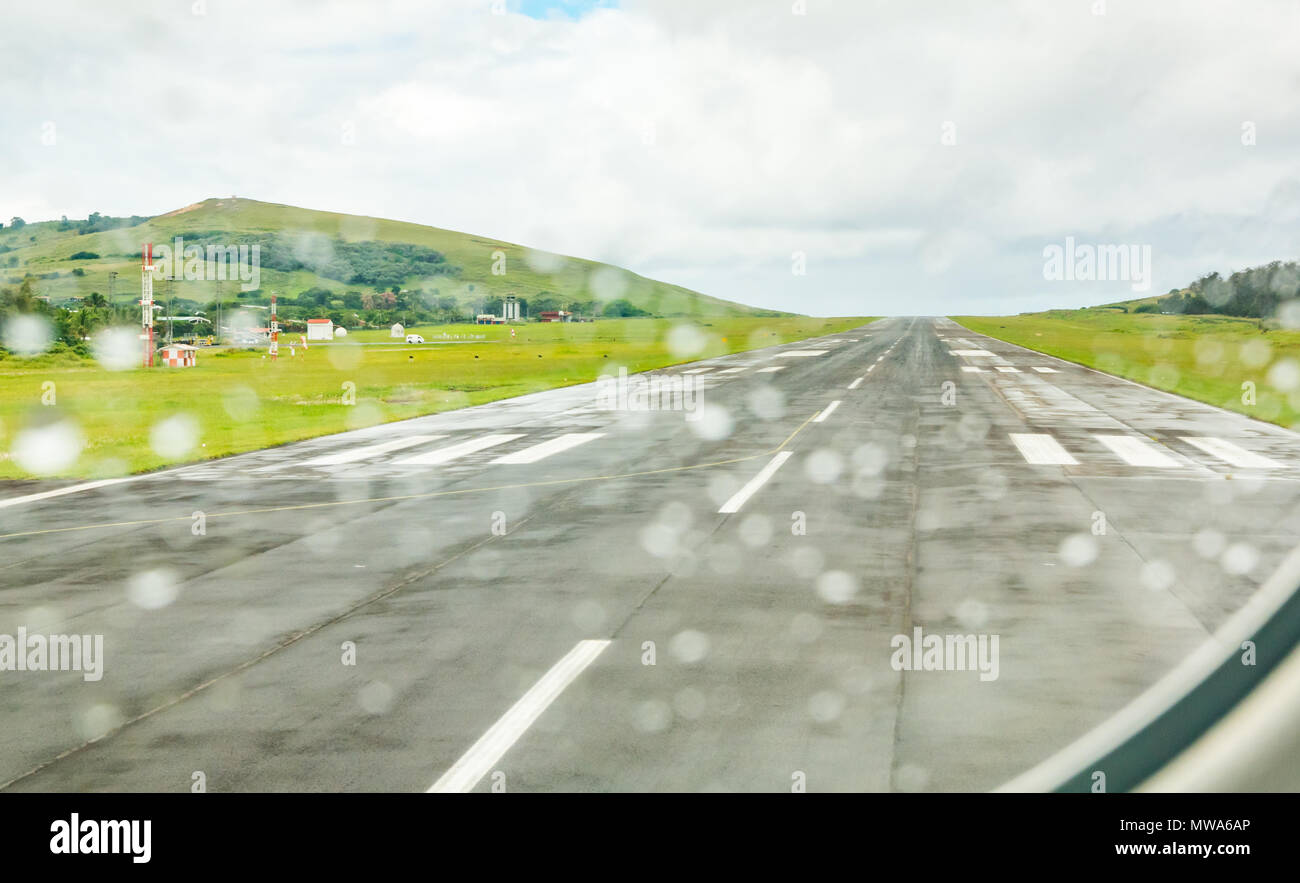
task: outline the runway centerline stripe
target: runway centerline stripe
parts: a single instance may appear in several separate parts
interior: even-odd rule
[[[299,465],[310,466],[340,465],[359,461],[393,451],[444,438],[444,435],[427,435],[399,438],[376,444],[353,448],[307,460]]]
[[[610,644],[610,640],[584,640],[579,642],[520,698],[469,750],[428,789],[426,793],[465,793],[471,791],[549,706]]]
[[[850,383],[847,388],[851,390],[858,388],[865,378],[866,377],[859,377]]]
[[[1078,461],[1049,434],[1011,433],[1010,438],[1028,463],[1035,465],[1078,465]]]
[[[1165,454],[1153,445],[1135,436],[1123,435],[1093,434],[1095,438],[1130,465],[1158,468],[1177,468],[1180,464],[1176,460]]]
[[[491,464],[526,464],[533,463],[550,456],[602,437],[606,433],[570,433],[491,460]]]
[[[841,403],[841,399],[833,401],[822,411],[814,418],[814,422],[824,422],[838,407]]]
[[[729,514],[737,512],[751,496],[760,489],[793,453],[788,451],[782,451],[775,456],[764,468],[722,505],[718,514]]]
[[[1239,468],[1282,468],[1283,464],[1264,456],[1247,450],[1227,440],[1213,437],[1182,437],[1182,440],[1213,456]]]
[[[439,465],[469,454],[523,437],[523,434],[492,434],[396,461],[396,465]]]

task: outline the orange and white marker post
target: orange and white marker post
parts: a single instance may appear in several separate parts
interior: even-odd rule
[[[272,361],[276,361],[278,354],[278,340],[279,328],[277,318],[277,296],[273,293],[271,297],[270,320],[270,326],[269,328],[271,341],[269,351]]]

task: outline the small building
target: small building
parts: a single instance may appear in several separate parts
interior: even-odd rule
[[[173,343],[162,348],[159,352],[161,366],[170,367],[192,367],[196,365],[197,357],[197,347],[186,344]]]
[[[307,319],[307,340],[329,340],[334,337],[332,320],[326,318]]]
[[[574,321],[573,313],[561,310],[555,311],[543,311],[538,314],[539,321],[544,323],[549,322],[569,322]]]
[[[404,338],[405,334],[405,330],[402,324],[396,323],[390,327],[390,338]]]
[[[505,318],[491,314],[478,314],[476,317],[476,324],[505,324]]]

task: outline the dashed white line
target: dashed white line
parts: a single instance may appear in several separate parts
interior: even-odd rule
[[[439,465],[469,454],[522,437],[524,434],[492,434],[397,461],[397,465]]]
[[[584,640],[579,642],[520,698],[469,750],[428,789],[427,793],[465,793],[470,792],[562,692],[596,659],[611,642],[607,640]]]
[[[753,478],[724,503],[722,507],[718,510],[720,514],[728,514],[737,512],[752,495],[760,489],[793,453],[788,451],[784,451],[779,453]]]
[[[1176,460],[1170,457],[1151,444],[1138,437],[1126,435],[1094,434],[1095,438],[1130,465],[1158,468],[1174,468],[1180,465]]]
[[[348,464],[427,442],[445,438],[445,434],[438,435],[420,435],[394,439],[385,442],[353,448],[307,460],[300,465],[309,466],[324,466]]]
[[[1262,468],[1266,469],[1281,468],[1283,464],[1264,456],[1247,450],[1227,440],[1213,437],[1182,437],[1182,440],[1217,458],[1239,468]]]
[[[743,372],[749,369],[749,366],[738,366],[725,369],[716,373],[721,374],[733,374]]]
[[[757,370],[756,373],[771,373],[783,370],[787,366],[769,366]]]
[[[814,422],[824,422],[838,407],[841,403],[841,400],[834,400],[814,418]]]
[[[603,437],[605,433],[569,433],[558,437],[494,459],[490,463],[504,465],[529,464],[597,439]]]
[[[1021,373],[1017,367],[1011,366],[994,366],[997,371],[1004,373]]]
[[[687,370],[680,372],[683,374],[699,374],[707,372],[714,370],[712,366],[708,367]]]
[[[1049,434],[1011,433],[1010,438],[1028,463],[1035,465],[1077,465],[1078,461]]]
[[[850,383],[847,388],[851,390],[858,388],[865,378],[866,377],[859,377]]]
[[[1041,373],[1059,373],[1055,368],[1044,366],[1032,366],[1034,371]]]
[[[811,357],[825,355],[829,350],[789,350],[776,354],[781,356],[802,357]]]
[[[982,373],[983,369],[977,366],[961,366],[961,370],[964,372],[973,373]]]

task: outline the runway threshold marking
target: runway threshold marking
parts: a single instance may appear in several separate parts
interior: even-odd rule
[[[833,400],[827,407],[814,417],[814,422],[823,422],[838,408],[841,403],[841,400]]]
[[[1033,366],[1033,370],[1039,373],[1059,373],[1057,369],[1051,367],[1043,366]]]
[[[316,457],[305,461],[299,465],[308,466],[340,465],[359,461],[390,452],[414,446],[426,442],[445,438],[447,435],[416,435],[359,447],[351,448],[335,453]]]
[[[506,465],[534,463],[548,457],[602,437],[606,433],[570,433],[494,459],[490,463]]]
[[[499,719],[428,789],[426,793],[465,793],[471,791],[479,782],[567,687],[610,645],[610,640],[584,640],[579,642],[545,674]]]
[[[521,433],[512,434],[491,434],[396,461],[396,465],[440,465],[461,457],[523,437]]]
[[[100,480],[76,484],[48,491],[0,500],[0,508],[5,508],[28,502],[33,502],[97,488],[109,486],[135,480],[141,476],[126,477]]]
[[[753,496],[792,455],[792,452],[784,451],[779,453],[756,475],[739,490],[718,509],[719,514],[729,514],[737,512],[749,498]]]
[[[1004,373],[1021,373],[1017,367],[1011,366],[994,366],[997,371]]]
[[[1028,463],[1035,465],[1078,465],[1078,461],[1049,434],[1011,433],[1010,438]]]
[[[596,482],[713,468],[750,461],[782,451],[815,418],[815,414],[807,418],[777,446],[769,450],[737,458],[649,470],[575,477],[418,493],[258,508],[223,512],[207,513],[206,519],[212,519],[339,507],[351,505],[398,502],[482,493]],[[145,526],[192,520],[192,514],[171,517],[88,524],[13,532],[0,535],[0,540],[30,536],[103,529]]]
[[[787,366],[771,366],[758,369],[756,373],[773,373],[784,369]]]
[[[1227,440],[1213,437],[1182,437],[1182,440],[1215,457],[1239,468],[1261,468],[1265,469],[1282,468],[1283,464],[1264,456],[1247,450]]]
[[[1093,434],[1095,438],[1130,465],[1157,468],[1177,468],[1180,464],[1176,460],[1165,454],[1153,445],[1135,436],[1106,434]]]
[[[961,371],[969,373],[982,373],[983,369],[977,366],[961,366]]]

